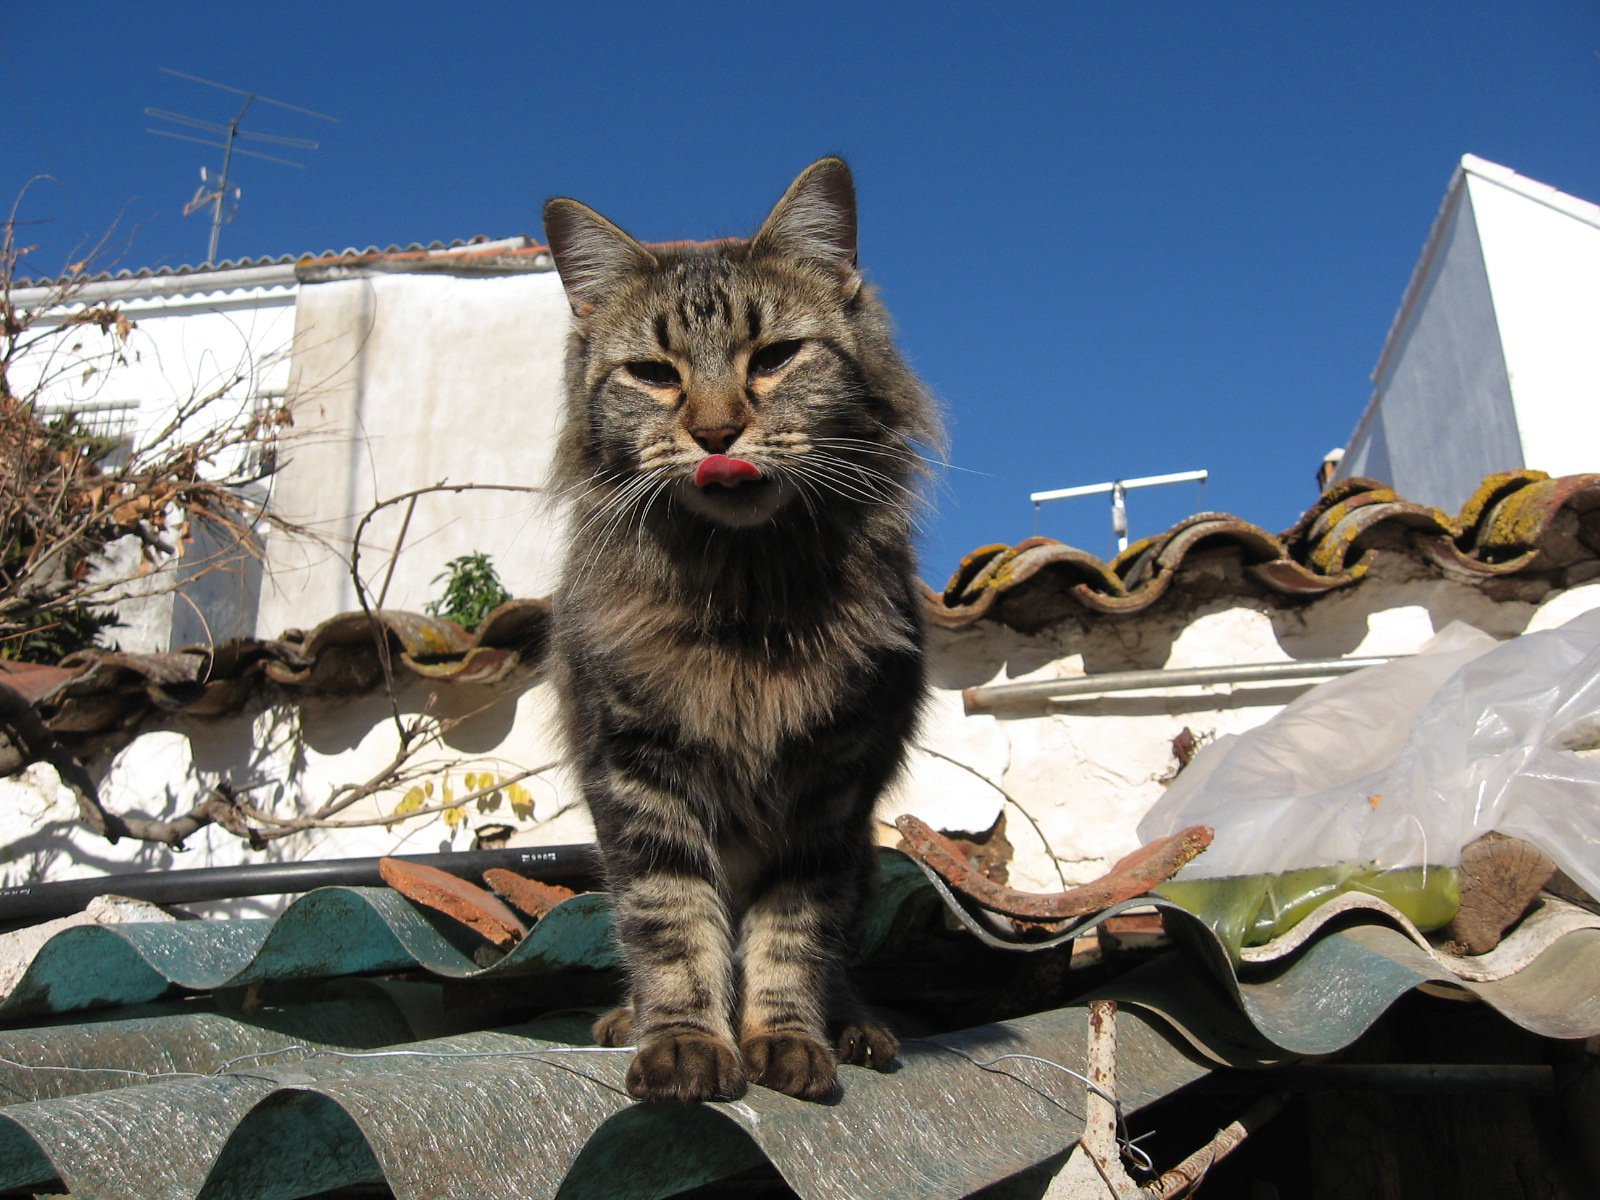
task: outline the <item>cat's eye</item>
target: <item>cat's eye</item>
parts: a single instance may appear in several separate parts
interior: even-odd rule
[[[777,371],[791,361],[798,352],[802,344],[800,340],[784,340],[771,343],[753,352],[750,357],[748,371],[754,375],[769,374]]]
[[[625,364],[626,371],[637,381],[656,387],[680,387],[681,379],[678,370],[669,363],[652,360],[640,360]]]

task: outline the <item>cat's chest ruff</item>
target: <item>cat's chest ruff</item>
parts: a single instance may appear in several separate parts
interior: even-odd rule
[[[823,628],[805,636],[777,634],[773,640],[722,637],[685,614],[622,604],[611,609],[598,632],[597,647],[630,694],[679,727],[687,739],[708,744],[769,751],[815,727],[834,708],[861,654],[844,628]]]

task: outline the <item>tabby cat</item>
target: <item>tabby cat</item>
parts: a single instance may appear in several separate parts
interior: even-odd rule
[[[638,1099],[732,1099],[752,1080],[800,1098],[825,1099],[838,1089],[837,1059],[887,1070],[899,1049],[892,1033],[865,1014],[842,969],[876,866],[870,827],[874,802],[899,769],[923,696],[921,601],[910,538],[921,457],[915,444],[938,439],[937,412],[893,345],[886,313],[857,270],[854,184],[845,162],[828,157],[803,172],[750,241],[645,246],[586,206],[561,197],[545,206],[546,235],[576,319],[566,364],[567,410],[558,453],[558,480],[573,498],[570,544],[555,608],[556,671],[574,758],[600,845],[629,982],[630,1002],[596,1023],[601,1044],[636,1046],[626,1085]]]

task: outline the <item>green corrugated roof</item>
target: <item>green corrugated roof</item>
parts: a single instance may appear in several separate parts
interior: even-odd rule
[[[806,1104],[758,1086],[726,1105],[634,1104],[622,1088],[629,1055],[590,1047],[585,1015],[549,1012],[510,1025],[504,1007],[522,992],[545,995],[612,961],[604,897],[581,896],[556,907],[514,951],[487,967],[475,961],[475,940],[382,889],[325,889],[298,900],[274,921],[213,921],[71,929],[46,942],[4,1008],[10,1027],[0,1033],[0,1191],[62,1187],[87,1198],[296,1197],[382,1182],[404,1200],[426,1197],[664,1196],[768,1161],[801,1197],[960,1197],[1063,1153],[1082,1131],[1085,1059],[1090,995],[1047,1011],[904,1039],[899,1069],[888,1075],[846,1066],[837,1104]],[[1119,1000],[1118,1087],[1126,1111],[1135,1111],[1202,1077],[1218,1063],[1252,1066],[1345,1047],[1401,995],[1427,981],[1473,990],[1522,1026],[1556,1037],[1600,1032],[1600,931],[1572,921],[1542,938],[1497,981],[1463,981],[1382,915],[1355,913],[1353,925],[1325,926],[1289,959],[1234,972],[1219,949],[1169,952],[1115,978],[1097,993]],[[947,913],[932,886],[903,857],[887,855],[881,896],[865,928],[876,972],[913,971],[896,954],[943,939],[979,955],[945,982],[972,990],[1024,960],[945,929]],[[1204,927],[1174,913],[1186,937],[1205,948]],[[409,981],[350,977],[403,971]]]

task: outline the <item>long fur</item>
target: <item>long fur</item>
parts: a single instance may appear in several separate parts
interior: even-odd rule
[[[556,666],[568,734],[599,840],[630,984],[630,1003],[596,1026],[601,1041],[638,1045],[627,1086],[640,1099],[737,1096],[748,1077],[801,1097],[821,1099],[837,1088],[836,1056],[887,1068],[897,1045],[856,1003],[841,968],[874,872],[870,822],[875,801],[900,768],[923,694],[921,603],[911,543],[922,443],[938,443],[937,412],[895,349],[884,308],[857,272],[854,189],[843,161],[825,158],[802,174],[749,243],[646,248],[581,203],[559,198],[545,208],[548,236],[577,318],[567,361],[567,409],[557,474],[572,503],[571,537],[555,611]],[[696,466],[720,450],[756,465],[762,480],[733,489],[694,486]]]

